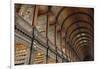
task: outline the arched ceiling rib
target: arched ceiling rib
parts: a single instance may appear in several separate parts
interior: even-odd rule
[[[93,40],[93,38],[88,36],[81,36],[77,38],[76,37],[73,41],[72,39],[72,44],[73,46],[75,42],[82,39],[89,39]]]

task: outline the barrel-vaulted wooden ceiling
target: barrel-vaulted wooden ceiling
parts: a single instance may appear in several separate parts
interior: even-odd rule
[[[85,61],[86,60],[93,60],[94,56],[93,52],[94,52],[93,48],[94,50],[94,9],[92,8],[75,7],[71,7],[55,6],[49,6],[40,5],[36,6],[38,7],[38,17],[40,17],[40,22],[35,25],[37,26],[37,27],[42,25],[38,24],[43,22],[43,18],[41,22],[41,17],[45,16],[43,15],[48,15],[48,18],[47,16],[49,25],[51,28],[51,30],[50,30],[48,35],[50,34],[50,36],[48,36],[50,40],[51,40],[52,43],[54,43],[54,36],[53,38],[54,34],[54,29],[55,27],[53,26],[56,26],[56,31],[58,38],[55,39],[57,39],[56,41],[59,46],[61,40],[62,42],[61,46],[62,44],[62,46],[66,44],[66,48],[69,49],[69,47],[73,49],[79,57],[80,59]],[[45,27],[42,31],[42,33],[45,33],[46,31]],[[33,9],[36,7],[32,5]],[[68,52],[67,49],[66,52]],[[43,27],[43,24],[42,26]]]

